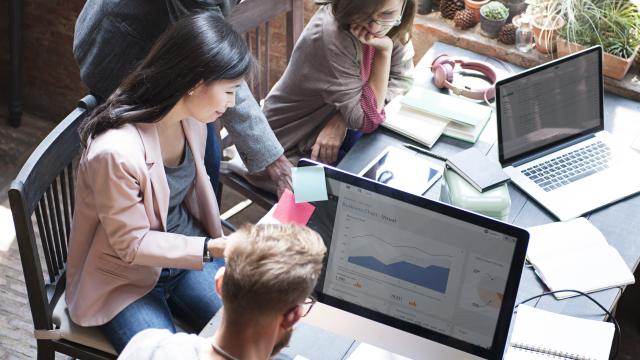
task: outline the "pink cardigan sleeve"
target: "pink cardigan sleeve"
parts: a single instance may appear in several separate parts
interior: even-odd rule
[[[360,99],[360,103],[363,113],[362,127],[358,129],[365,133],[370,133],[377,129],[380,124],[385,120],[385,114],[384,109],[380,112],[376,111],[378,106],[376,97],[368,82],[370,77],[373,61],[375,54],[375,49],[371,46],[362,44],[362,61],[360,71],[360,77],[364,83]]]

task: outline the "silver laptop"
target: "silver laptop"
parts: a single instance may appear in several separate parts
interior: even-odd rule
[[[604,129],[602,62],[602,47],[596,46],[528,70],[496,83],[499,159],[505,171],[515,184],[561,220],[570,219],[629,196],[640,191],[640,156]]]

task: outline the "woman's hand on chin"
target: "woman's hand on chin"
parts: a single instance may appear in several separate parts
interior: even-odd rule
[[[393,50],[393,40],[389,37],[385,35],[379,37],[369,32],[367,28],[361,25],[353,24],[349,27],[351,32],[362,44],[373,46],[376,50],[390,52]]]

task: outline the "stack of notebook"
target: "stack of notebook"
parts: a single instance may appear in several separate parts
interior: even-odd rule
[[[431,147],[440,136],[444,135],[471,143],[475,143],[492,115],[492,109],[487,106],[459,97],[427,90],[420,87],[415,87],[404,96],[398,97],[389,103],[386,108],[387,119],[382,125],[390,129],[425,145]]]

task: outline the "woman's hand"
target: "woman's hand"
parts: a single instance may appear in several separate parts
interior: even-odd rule
[[[362,44],[373,46],[377,50],[383,52],[391,53],[393,49],[393,40],[387,36],[377,37],[369,32],[366,27],[361,25],[353,24],[349,27],[351,32]]]
[[[320,132],[313,146],[312,145],[311,159],[320,161],[327,164],[334,163],[337,159],[339,150],[346,136],[347,128],[339,112],[331,118]]]
[[[224,236],[219,238],[211,239],[208,241],[207,246],[209,253],[211,257],[223,257],[224,255],[224,251],[226,247],[227,240]]]

